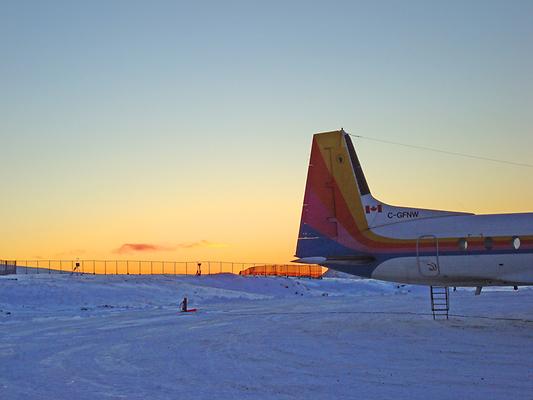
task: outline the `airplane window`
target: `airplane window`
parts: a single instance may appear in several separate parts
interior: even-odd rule
[[[461,238],[460,240],[459,238],[458,245],[460,250],[466,251],[468,247],[468,243],[466,239],[465,238]]]
[[[518,250],[520,247],[521,243],[520,238],[515,236],[512,240],[512,244],[515,250]]]
[[[487,250],[491,250],[493,247],[493,238],[491,237],[486,237],[484,240],[484,245]]]

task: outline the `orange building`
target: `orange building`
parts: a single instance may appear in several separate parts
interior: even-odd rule
[[[248,268],[238,273],[241,275],[259,275],[270,276],[303,277],[313,278],[318,279],[328,270],[318,265],[282,265],[274,264],[272,265],[261,265]]]

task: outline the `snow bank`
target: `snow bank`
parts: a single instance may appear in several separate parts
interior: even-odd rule
[[[451,294],[452,314],[450,321],[432,321],[429,311],[428,289],[373,281],[333,278],[319,280],[223,275],[201,276],[109,276],[26,275],[0,278],[0,399],[168,399],[173,398],[212,399],[315,399],[388,398],[437,399],[461,398],[480,399],[530,398],[533,391],[533,290],[510,291],[506,289],[488,290],[480,296],[473,296],[473,290],[459,290]],[[192,314],[178,314],[176,305],[185,294],[200,311]]]

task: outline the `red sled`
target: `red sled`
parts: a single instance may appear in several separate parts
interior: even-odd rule
[[[195,312],[198,310],[195,308],[191,308],[193,309],[181,310],[180,312],[184,313],[191,312]]]

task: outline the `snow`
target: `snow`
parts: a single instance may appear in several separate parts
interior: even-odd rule
[[[392,398],[431,399],[465,398],[480,399],[533,398],[533,289],[484,289],[482,296],[475,296],[470,288],[451,293],[452,317],[447,321],[433,321],[430,312],[428,288],[396,285],[377,281],[334,278],[318,280],[223,275],[201,276],[89,276],[43,274],[0,277],[0,399],[303,399],[388,399]],[[190,306],[200,309],[197,313],[179,314],[176,307],[184,295],[189,296]]]

